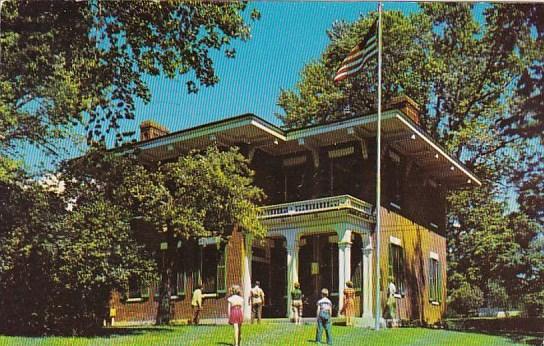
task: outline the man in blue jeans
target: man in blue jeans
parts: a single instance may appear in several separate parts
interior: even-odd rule
[[[322,298],[317,302],[317,327],[316,342],[321,344],[321,337],[324,328],[325,330],[328,345],[332,345],[331,325],[332,311],[332,302],[328,298],[329,293],[327,288],[323,288],[321,291]]]

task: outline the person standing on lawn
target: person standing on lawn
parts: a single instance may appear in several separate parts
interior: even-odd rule
[[[353,285],[352,281],[346,281],[346,287],[344,290],[344,297],[343,306],[341,312],[345,315],[346,319],[346,326],[353,326],[353,321],[355,310],[355,290],[353,289]]]
[[[250,305],[252,309],[251,320],[251,324],[253,324],[256,315],[258,323],[262,322],[261,321],[262,313],[262,308],[264,304],[264,296],[265,296],[264,292],[260,287],[260,282],[256,280],[255,285],[251,290],[249,301]]]
[[[231,288],[231,296],[227,299],[228,303],[228,318],[229,324],[233,325],[234,329],[234,346],[239,346],[241,338],[241,329],[243,321],[243,307],[244,300],[240,294],[240,286],[234,284]]]
[[[332,345],[332,336],[331,332],[332,318],[332,302],[328,299],[329,292],[327,288],[323,288],[321,291],[322,298],[317,302],[317,323],[316,342],[321,344],[321,339],[324,328],[326,335],[328,345]]]
[[[292,308],[293,313],[294,321],[295,324],[299,325],[301,324],[301,320],[303,303],[302,298],[303,300],[303,295],[298,282],[294,282],[294,288],[291,292]]]
[[[193,292],[192,296],[192,300],[191,304],[193,309],[193,315],[192,322],[195,326],[199,324],[201,309],[202,311],[202,284],[198,284]]]

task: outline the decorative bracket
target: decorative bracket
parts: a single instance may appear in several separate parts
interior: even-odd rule
[[[367,141],[364,137],[362,133],[358,128],[350,127],[347,130],[348,134],[357,139],[360,143],[362,156],[365,160],[368,159],[368,150]]]
[[[319,167],[319,147],[312,141],[309,139],[301,138],[297,140],[299,145],[304,147],[311,152],[314,165],[315,169]]]

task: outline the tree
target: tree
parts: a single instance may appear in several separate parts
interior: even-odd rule
[[[519,189],[519,196],[518,201],[521,208],[544,225],[544,201],[541,192],[544,188],[544,165],[542,161],[544,140],[542,136],[544,129],[544,61],[541,54],[544,49],[544,4],[524,4],[513,7],[501,3],[486,10],[487,21],[493,25],[492,35],[495,49],[503,54],[510,54],[526,62],[521,75],[515,80],[516,86],[514,93],[516,100],[513,110],[497,123],[503,135],[513,138],[527,139],[532,149],[526,150],[521,158],[521,163],[512,179]]]
[[[100,198],[73,204],[71,212],[59,194],[40,183],[27,181],[25,185],[4,187],[2,198],[3,207],[0,211],[0,312],[2,316],[0,331],[10,333],[37,334],[74,334],[89,333],[97,330],[106,316],[110,295],[113,290],[125,291],[128,277],[136,277],[142,281],[150,281],[155,270],[155,263],[142,245],[136,242],[134,232],[127,221],[126,211]]]
[[[319,59],[311,62],[302,69],[300,81],[296,85],[295,90],[282,90],[277,103],[284,109],[285,115],[278,114],[287,129],[331,121],[353,116],[353,114],[365,114],[375,109],[375,99],[377,79],[375,61],[369,61],[366,68],[356,76],[339,85],[333,84],[333,77],[341,61],[368,31],[374,20],[376,14],[372,14],[368,17],[362,18],[354,23],[336,22],[327,33],[331,41]],[[387,11],[383,14],[384,59],[383,66],[384,100],[403,92],[409,94],[420,104],[427,104],[425,95],[431,78],[425,77],[426,58],[424,52],[429,49],[431,29],[431,22],[423,15],[404,16],[401,12]]]
[[[186,74],[192,79],[187,82],[188,92],[198,92],[198,85],[213,86],[219,81],[211,55],[214,50],[224,50],[227,57],[235,57],[235,50],[230,47],[232,41],[238,39],[245,41],[250,38],[250,27],[241,15],[246,8],[246,2],[154,1],[139,1],[121,2],[97,0],[91,1],[40,1],[23,0],[3,2],[1,7],[0,48],[0,154],[12,154],[18,141],[29,142],[55,152],[54,138],[65,138],[73,126],[85,126],[88,141],[105,140],[110,132],[115,134],[115,145],[132,133],[120,132],[121,121],[134,119],[135,101],[138,97],[148,103],[152,97],[143,77],[161,75],[171,78]],[[255,9],[251,14],[251,19],[259,19],[259,14]]]
[[[167,250],[162,253],[163,257],[159,270],[160,281],[159,290],[159,307],[157,315],[157,324],[169,323],[170,317],[170,300],[176,255],[177,243],[201,237],[220,237],[224,242],[229,238],[234,227],[238,226],[242,231],[258,236],[264,235],[266,231],[258,219],[258,209],[256,205],[263,196],[262,190],[252,185],[253,172],[249,169],[245,158],[235,149],[221,152],[216,148],[210,148],[204,152],[193,152],[180,157],[175,161],[145,167],[133,157],[99,150],[93,151],[84,157],[70,163],[64,175],[68,191],[75,191],[75,194],[67,194],[65,198],[84,202],[94,195],[98,195],[130,212],[131,218],[148,227],[143,227],[147,234],[144,238],[150,251],[159,249],[159,242],[167,242]],[[71,171],[84,172],[73,175]]]
[[[153,226],[162,240],[169,244],[164,254],[165,258],[161,270],[161,279],[159,297],[159,308],[157,314],[157,324],[169,323],[170,319],[170,304],[172,273],[174,271],[176,242],[201,237],[219,236],[224,240],[228,239],[235,225],[245,232],[262,237],[266,232],[263,226],[258,219],[258,210],[256,204],[264,196],[260,189],[252,185],[252,172],[247,166],[246,159],[235,149],[223,152],[211,147],[204,153],[194,152],[186,156],[181,156],[177,161],[163,164],[151,172],[142,167],[126,178],[122,194],[125,196],[127,205],[145,222]]]

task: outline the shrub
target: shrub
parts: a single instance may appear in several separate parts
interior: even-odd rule
[[[482,306],[484,300],[484,296],[482,290],[476,286],[473,286],[465,282],[466,283],[462,283],[460,287],[451,291],[449,298],[448,306],[452,309],[458,314],[467,316],[472,313],[477,309]]]
[[[525,309],[525,313],[530,317],[537,317],[544,316],[544,289],[543,291],[531,293],[524,296],[523,301]]]

